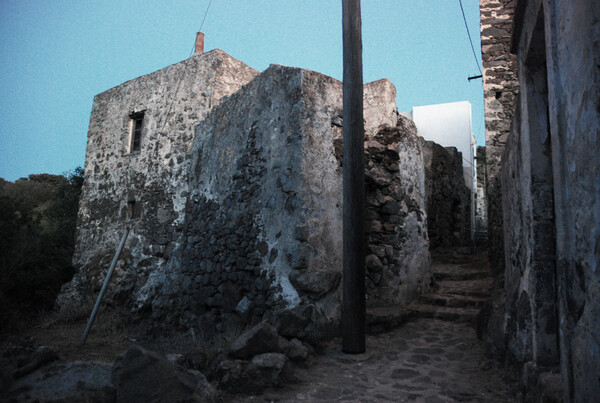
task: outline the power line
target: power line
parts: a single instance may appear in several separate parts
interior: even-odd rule
[[[466,18],[464,10],[462,3],[462,0],[459,0],[459,3],[461,10],[468,36],[472,50],[476,63],[478,69],[481,75],[482,75],[482,71],[477,57],[473,43],[469,29]]]
[[[175,97],[175,96],[178,92],[184,77],[185,69],[183,74],[182,72],[180,79],[178,81],[177,86],[175,90],[174,95],[169,104],[165,118],[165,120],[163,124],[161,129],[161,133],[163,132],[165,127],[168,122],[169,121],[168,116],[171,111]],[[210,0],[199,29],[198,32],[201,32],[203,26],[207,15],[209,10],[212,3],[212,0]],[[190,53],[189,58],[194,54],[195,48],[195,43]]]
[[[212,3],[212,0],[210,0],[206,10],[202,21],[199,28],[198,32],[202,32],[202,29],[207,16],[209,10]],[[187,58],[191,57],[195,50],[195,43],[194,46],[193,46],[189,57]]]
[[[199,32],[201,32],[207,15],[211,5],[212,1],[213,0],[210,0],[204,16],[202,22],[200,26]]]

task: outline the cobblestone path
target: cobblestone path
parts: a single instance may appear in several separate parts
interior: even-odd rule
[[[296,371],[297,382],[287,385],[283,388],[270,390],[261,396],[239,398],[239,401],[306,401],[319,402],[356,401],[414,401],[431,403],[436,402],[511,402],[517,400],[510,392],[510,387],[499,364],[486,354],[484,344],[477,339],[473,322],[480,306],[489,291],[490,284],[484,259],[479,256],[453,255],[435,257],[440,260],[433,266],[438,285],[435,291],[420,298],[407,309],[399,308],[392,314],[389,308],[383,313],[371,313],[371,322],[386,319],[398,324],[406,321],[394,330],[367,337],[367,352],[359,355],[348,355],[341,352],[341,341],[335,340],[328,344],[321,354],[313,358],[305,368]]]

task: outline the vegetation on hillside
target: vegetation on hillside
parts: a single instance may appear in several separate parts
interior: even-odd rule
[[[79,198],[83,181],[83,169],[77,168],[65,175],[35,174],[18,180],[13,183],[0,178],[0,305],[3,309],[12,311],[35,310],[51,308],[61,286],[71,278],[74,272],[71,263]],[[0,322],[9,319],[0,317]]]

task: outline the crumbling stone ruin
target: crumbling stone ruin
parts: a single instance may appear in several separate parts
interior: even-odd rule
[[[267,319],[285,336],[316,339],[337,333],[341,300],[342,200],[342,83],[313,71],[274,65],[261,74],[217,49],[113,88],[95,97],[90,125],[85,173],[74,262],[79,272],[60,294],[57,307],[65,313],[84,307],[96,296],[122,230],[129,225],[132,231],[107,294],[107,302],[127,307],[135,319],[186,329],[218,328],[225,323],[251,324]],[[366,173],[368,180],[369,247],[367,293],[370,306],[405,304],[431,285],[425,200],[425,179],[422,149],[412,122],[397,115],[395,88],[388,80],[365,84]]]
[[[461,176],[463,167],[462,154],[454,147],[443,147],[434,142],[421,140],[424,156],[426,184],[426,203],[428,232],[431,248],[469,245],[471,236],[470,213],[471,193]]]
[[[482,1],[482,36],[488,140],[488,185],[490,230],[498,230],[497,204],[502,201],[504,270],[496,269],[495,295],[480,317],[480,334],[518,376],[526,401],[535,401],[549,389],[561,387],[555,399],[571,402],[598,401],[600,394],[600,278],[598,274],[600,247],[600,172],[597,154],[599,148],[600,50],[600,8],[597,2],[537,0]],[[519,94],[513,102],[518,90],[511,82],[513,67],[518,73]],[[494,138],[501,139],[504,152],[498,165],[500,153]],[[503,119],[502,127],[493,127],[493,116]],[[511,42],[508,35],[511,19],[513,23]],[[507,131],[513,109],[514,115],[508,136]],[[499,244],[490,237],[490,247]],[[509,94],[508,103],[502,101]]]

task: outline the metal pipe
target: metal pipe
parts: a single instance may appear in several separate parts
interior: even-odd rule
[[[102,300],[110,279],[124,245],[127,238],[129,232],[129,228],[126,228],[124,232],[119,245],[113,259],[110,267],[108,271],[103,285],[96,302],[88,322],[81,341],[81,346],[84,345],[94,320],[99,307]]]

